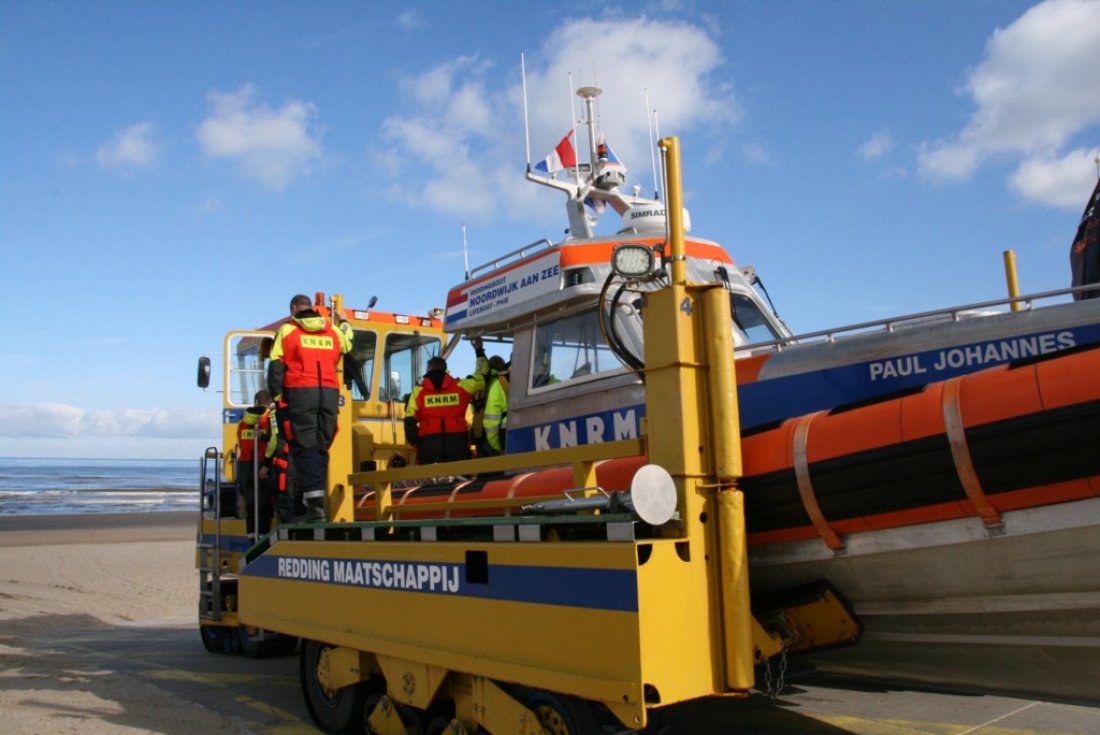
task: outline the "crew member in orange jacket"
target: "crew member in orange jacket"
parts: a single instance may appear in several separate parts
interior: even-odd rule
[[[427,364],[428,370],[410,395],[406,407],[405,428],[406,440],[418,449],[418,464],[430,464],[471,458],[466,416],[467,408],[473,396],[485,389],[485,377],[489,369],[480,338],[471,339],[477,359],[474,375],[458,381],[447,372],[447,363],[441,356],[432,357]]]
[[[246,409],[237,427],[238,450],[237,455],[237,479],[246,512],[246,526],[249,533],[255,532],[257,503],[258,498],[260,534],[267,534],[270,530],[273,511],[272,501],[273,475],[271,468],[277,446],[277,429],[270,411],[271,395],[268,390],[260,390],[255,394],[254,405]]]
[[[279,428],[289,443],[291,460],[302,492],[302,498],[314,517],[323,517],[328,470],[329,449],[336,435],[340,384],[337,371],[342,356],[352,348],[352,331],[350,323],[343,321],[335,328],[317,312],[308,296],[298,294],[290,302],[291,320],[279,328],[271,352],[266,385],[276,397]]]

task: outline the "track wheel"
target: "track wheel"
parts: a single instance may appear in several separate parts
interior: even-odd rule
[[[454,735],[455,731],[451,729],[451,724],[454,719],[451,715],[440,715],[436,714],[429,722],[426,731],[426,735]],[[485,731],[479,728],[477,733],[484,733]],[[464,730],[459,730],[456,732],[464,732]]]
[[[537,690],[527,693],[522,700],[524,705],[537,714],[544,729],[552,735],[589,735],[600,731],[589,705],[584,701],[575,697]]]
[[[406,729],[408,735],[425,735],[427,731],[429,715],[426,712],[408,705],[401,705],[398,710],[400,718]]]
[[[279,644],[277,653],[275,655],[283,656],[284,655],[292,655],[297,653],[300,640],[298,637],[286,635],[282,635]]]
[[[239,626],[235,631],[240,647],[241,652],[245,655],[252,658],[287,655],[294,652],[297,642],[297,638],[248,626]]]
[[[205,648],[208,652],[215,653],[219,653],[223,651],[223,634],[224,628],[220,626],[206,625],[200,625],[199,628],[202,641]]]
[[[368,680],[363,684],[365,692],[364,697],[364,703],[362,711],[362,731],[369,734],[372,732],[369,723],[370,718],[373,712],[386,693],[386,683],[383,677],[378,676]]]
[[[246,656],[253,658],[262,656],[265,652],[265,639],[263,630],[258,628],[254,628],[247,626],[239,626],[235,632],[238,638],[241,651]]]
[[[240,641],[233,629],[229,628],[223,628],[221,638],[222,652],[231,655],[236,655],[241,653],[241,648]]]
[[[310,640],[302,640],[300,652],[300,678],[303,694],[309,713],[316,724],[326,731],[333,732],[344,732],[354,728],[359,729],[363,720],[363,706],[366,690],[362,683],[356,684],[333,691],[326,689],[319,679],[319,667],[323,662],[323,658],[332,647],[326,644]]]

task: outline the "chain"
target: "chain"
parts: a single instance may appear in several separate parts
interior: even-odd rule
[[[788,661],[787,656],[788,651],[787,646],[784,646],[781,653],[779,674],[776,693],[777,696],[783,692],[786,688],[785,681],[785,677],[787,670],[787,665]]]
[[[785,690],[785,677],[787,669],[787,647],[785,644],[781,650],[778,671],[778,678],[773,682],[771,659],[768,659],[765,663],[764,675],[765,683],[764,693],[770,698],[774,700]]]

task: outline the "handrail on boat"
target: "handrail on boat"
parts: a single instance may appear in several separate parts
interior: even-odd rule
[[[512,259],[518,260],[527,256],[529,252],[539,246],[543,245],[547,248],[551,248],[555,245],[546,238],[542,238],[503,255],[495,259],[470,269],[467,280],[471,279],[478,273],[482,271],[496,270],[501,267]]]
[[[780,351],[788,346],[822,338],[827,342],[832,342],[839,338],[854,336],[852,332],[867,333],[878,330],[893,332],[896,327],[911,322],[939,317],[949,317],[951,321],[959,321],[965,312],[1020,303],[1025,304],[1028,311],[1033,310],[1035,301],[1100,289],[1100,284],[1087,285],[1004,298],[936,310],[921,312],[882,320],[863,322],[831,329],[790,336],[768,341],[753,343],[737,348],[736,352],[746,352],[767,348],[773,348]]]

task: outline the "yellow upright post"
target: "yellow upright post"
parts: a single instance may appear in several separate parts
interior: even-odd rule
[[[645,318],[647,422],[651,436],[649,444],[649,460],[667,470],[676,481],[685,529],[689,537],[695,537],[705,497],[697,491],[697,486],[706,476],[707,464],[706,417],[698,412],[705,400],[705,377],[701,341],[695,338],[701,331],[701,305],[697,307],[695,294],[690,293],[686,279],[679,164],[679,140],[673,137],[659,141],[666,157],[669,234],[672,285],[649,294]]]
[[[746,550],[742,496],[732,484],[741,474],[739,426],[729,296],[721,285],[691,285],[687,281],[678,139],[668,138],[659,142],[666,158],[671,287],[649,294],[644,322],[646,351],[646,404],[650,461],[666,469],[673,476],[680,500],[681,517],[692,561],[702,561],[705,572],[697,576],[696,605],[705,606],[714,691],[746,691],[754,684]]]
[[[712,443],[714,454],[714,472],[720,482],[730,484],[742,476],[739,414],[734,353],[733,327],[730,309],[730,297],[725,288],[716,285],[705,292],[706,357],[708,364],[709,411],[711,415]]]
[[[1019,288],[1017,274],[1015,254],[1013,250],[1007,250],[1003,252],[1005,273],[1010,298],[1017,298],[1019,295]],[[1022,305],[1017,301],[1012,301],[1011,308],[1012,311],[1019,311]]]
[[[338,416],[338,432],[329,453],[329,461],[326,506],[326,518],[334,522],[354,522],[354,504],[353,489],[348,480],[348,476],[356,470],[353,466],[353,433],[354,413],[352,409],[352,397],[343,377],[343,361],[338,374],[340,397]],[[344,319],[344,309],[342,295],[335,294],[332,300],[333,326],[337,318]]]
[[[718,484],[716,495],[718,503],[718,558],[721,583],[723,642],[727,687],[736,690],[748,689],[754,684],[748,568],[747,541],[744,526],[744,497],[735,484],[742,474],[739,421],[734,354],[733,329],[728,292],[719,285],[705,291],[706,351],[708,371],[708,404],[714,460],[714,471]]]
[[[686,253],[684,235],[682,189],[682,175],[680,167],[680,158],[679,139],[673,136],[662,140],[659,144],[666,156],[666,215],[668,223],[669,241],[671,256],[671,275],[674,286],[687,286]]]

